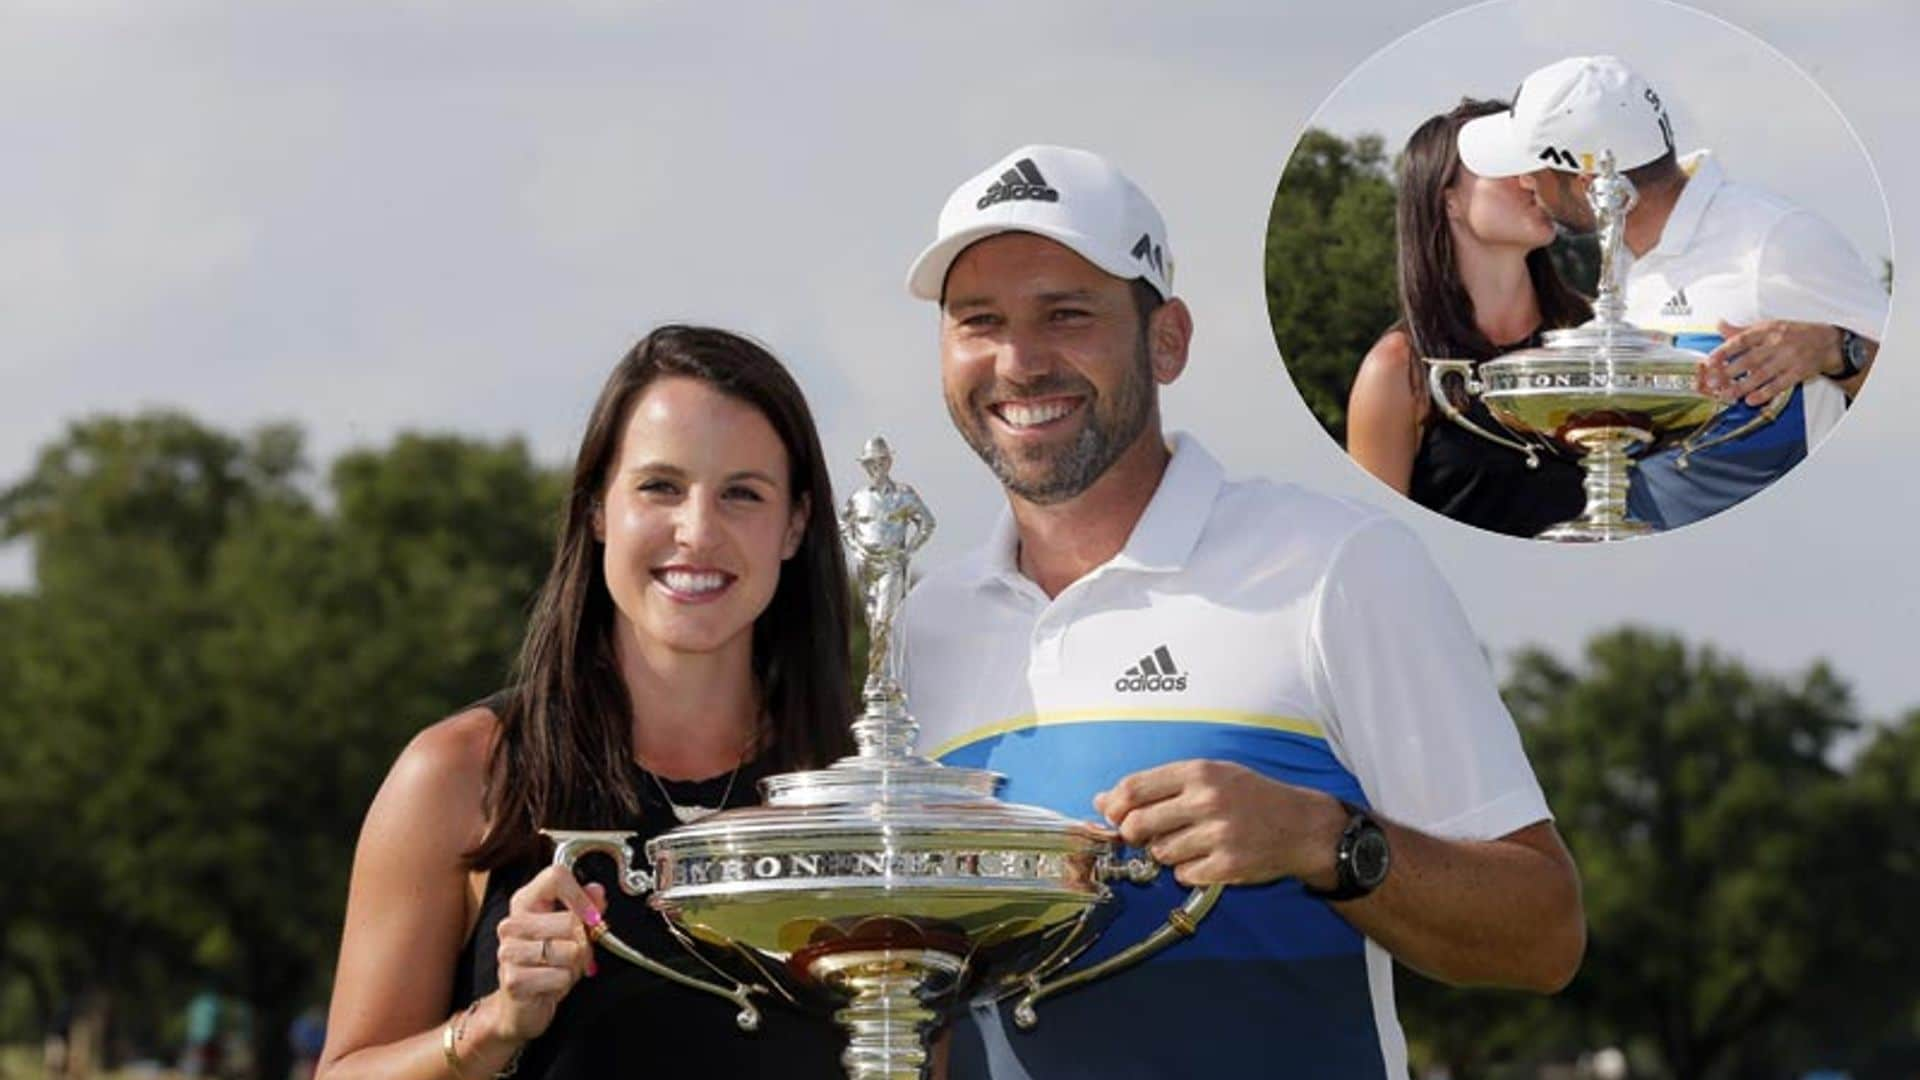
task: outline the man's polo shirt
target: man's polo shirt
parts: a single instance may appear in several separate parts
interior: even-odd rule
[[[1280,780],[1329,792],[1441,837],[1497,838],[1551,816],[1460,605],[1408,528],[1374,508],[1267,481],[1232,482],[1192,437],[1179,437],[1159,487],[1121,552],[1050,599],[1016,568],[1017,531],[1005,511],[983,550],[922,580],[905,606],[908,704],[922,726],[920,747],[947,764],[991,769],[1007,776],[1000,797],[1094,820],[1093,795],[1138,770],[1188,758],[1229,759]],[[975,1011],[978,1030],[956,1024],[954,1075],[1001,1078],[1072,1076],[1406,1076],[1405,1045],[1393,1005],[1390,957],[1290,878],[1264,885],[1230,888],[1196,935],[1139,966],[1041,1003],[1037,1031],[1020,1033],[989,1008]],[[1144,938],[1186,895],[1165,871],[1154,886],[1114,885],[1117,919],[1081,964]]]
[[[1636,325],[1672,335],[1680,346],[1707,352],[1720,343],[1719,321],[1745,327],[1769,319],[1783,319],[1844,327],[1868,339],[1881,340],[1888,312],[1888,295],[1868,267],[1835,228],[1815,215],[1766,192],[1727,180],[1717,161],[1705,150],[1686,156],[1681,165],[1691,174],[1653,249],[1632,261],[1626,286],[1627,318]],[[1694,455],[1686,471],[1677,470],[1677,449],[1650,456],[1637,466],[1629,503],[1636,514],[1668,529],[1700,519],[1752,495],[1794,466],[1829,433],[1845,411],[1845,396],[1836,382],[1819,376],[1798,387],[1785,411],[1771,423],[1732,443]],[[1715,422],[1709,434],[1730,431],[1754,416],[1758,409],[1736,402]]]

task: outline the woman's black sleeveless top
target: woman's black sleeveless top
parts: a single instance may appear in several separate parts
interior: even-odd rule
[[[596,977],[581,979],[561,1002],[549,1030],[526,1046],[515,1076],[529,1080],[612,1080],[624,1077],[845,1077],[839,1058],[846,1039],[826,1017],[805,1015],[773,996],[754,996],[763,1018],[759,1030],[745,1033],[735,1025],[736,1006],[720,997],[673,984],[598,949]],[[497,989],[497,926],[507,913],[511,895],[542,869],[542,865],[508,865],[490,873],[476,926],[461,955],[455,978],[456,1009]],[[687,953],[644,899],[627,896],[616,886],[610,860],[589,856],[578,868],[582,878],[607,886],[609,927],[629,945],[672,968],[716,982],[719,977]],[[640,856],[646,841],[678,823],[652,779],[634,768],[645,817],[633,825],[635,856]],[[673,800],[681,805],[719,806],[729,775],[697,781],[663,781]],[[772,770],[764,758],[743,765],[725,806],[756,804],[758,780]]]
[[[1463,523],[1512,536],[1531,537],[1554,524],[1577,517],[1584,508],[1583,472],[1575,463],[1552,449],[1541,450],[1538,468],[1528,469],[1523,453],[1491,442],[1453,423],[1436,404],[1432,406],[1414,461],[1409,496],[1416,502]],[[1474,424],[1497,435],[1511,437],[1476,397],[1463,412]],[[1538,344],[1538,336],[1501,348],[1501,353]]]

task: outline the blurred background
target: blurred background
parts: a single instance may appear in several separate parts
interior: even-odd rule
[[[1385,147],[1461,93],[1508,94],[1524,73],[1607,32],[1694,56],[1680,141],[1737,148],[1739,172],[1830,214],[1871,259],[1912,235],[1917,13],[1890,0],[1706,2],[1707,15],[1652,0],[1500,0],[1413,34],[1452,5],[1415,0],[1280,12],[1260,3],[975,3],[934,13],[881,3],[711,5],[607,2],[243,5],[14,2],[0,11],[0,452],[0,1077],[193,1072],[281,1080],[317,1042],[357,824],[386,767],[412,732],[501,686],[550,547],[561,478],[600,380],[637,336],[664,320],[703,320],[756,335],[792,366],[812,400],[843,488],[864,437],[880,430],[943,524],[923,563],[952,557],[983,537],[999,502],[994,484],[949,429],[939,402],[933,312],[901,284],[949,188],[1018,143],[1044,140],[1101,149],[1152,193],[1169,221],[1180,291],[1199,322],[1193,367],[1163,398],[1170,426],[1199,432],[1229,465],[1391,505],[1421,532],[1473,616],[1585,880],[1592,941],[1583,973],[1557,998],[1443,989],[1402,972],[1402,1017],[1424,1076],[1907,1077],[1920,1069],[1920,679],[1911,660],[1920,573],[1910,555],[1920,504],[1900,473],[1918,445],[1903,406],[1920,388],[1902,343],[1917,330],[1900,300],[1868,392],[1818,455],[1749,504],[1667,538],[1580,552],[1490,537],[1403,504],[1349,464],[1280,369],[1262,282],[1276,182],[1308,125]],[[1826,109],[1692,89],[1749,78]],[[1869,158],[1888,181],[1893,228],[1856,181]],[[1480,41],[1485,53],[1426,56],[1421,41]],[[1405,108],[1339,111],[1356,86]]]

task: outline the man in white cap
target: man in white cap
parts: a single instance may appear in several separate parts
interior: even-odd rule
[[[1585,193],[1600,156],[1609,150],[1638,195],[1627,216],[1624,240],[1631,261],[1625,289],[1628,321],[1673,335],[1679,346],[1710,351],[1701,368],[1702,388],[1734,401],[1708,435],[1732,432],[1782,394],[1778,418],[1748,435],[1694,456],[1686,470],[1677,468],[1677,449],[1643,459],[1635,471],[1629,504],[1637,515],[1665,528],[1691,523],[1735,504],[1779,478],[1825,437],[1867,377],[1888,314],[1887,292],[1840,234],[1820,218],[1767,193],[1728,180],[1708,150],[1677,156],[1671,121],[1659,96],[1639,75],[1614,56],[1567,58],[1533,72],[1520,86],[1508,111],[1473,121],[1462,127],[1457,145],[1464,165],[1481,176],[1522,176],[1543,207],[1562,225],[1581,233],[1596,227]]]
[[[1002,797],[1082,817],[1098,813],[1172,871],[1152,886],[1114,885],[1119,915],[1081,964],[1141,940],[1199,883],[1232,884],[1193,937],[1129,970],[1042,1002],[1035,1031],[1019,1032],[990,1006],[955,1026],[950,1066],[955,1077],[1401,1076],[1408,1070],[1390,982],[1393,957],[1445,980],[1554,990],[1572,978],[1585,944],[1577,876],[1464,614],[1410,530],[1379,510],[1267,481],[1232,481],[1192,435],[1163,436],[1157,393],[1185,370],[1194,320],[1172,289],[1174,258],[1159,211],[1133,183],[1094,153],[1028,145],[957,188],[908,278],[913,295],[939,303],[943,390],[954,424],[1004,485],[1008,508],[976,555],[926,577],[907,600],[905,634],[909,702],[933,757],[1006,775]]]

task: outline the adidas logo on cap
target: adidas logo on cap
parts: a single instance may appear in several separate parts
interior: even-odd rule
[[[1125,280],[1143,278],[1164,300],[1171,297],[1175,259],[1160,212],[1134,183],[1100,155],[1067,147],[1033,144],[1011,150],[952,189],[941,210],[933,243],[923,249],[908,272],[907,287],[913,297],[943,301],[946,277],[954,262],[973,244],[1005,232],[1023,232],[1043,237],[1063,246],[1107,274]]]
[[[1022,158],[989,186],[986,192],[976,203],[976,208],[982,210],[1001,202],[1023,200],[1058,202],[1060,197],[1057,190],[1049,186],[1031,158]]]
[[[1157,692],[1184,691],[1188,685],[1188,674],[1177,669],[1167,647],[1162,645],[1128,669],[1115,683],[1115,690],[1122,692]]]

